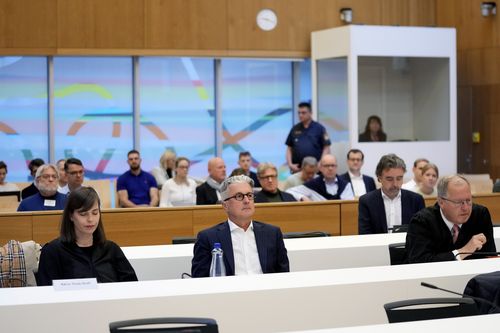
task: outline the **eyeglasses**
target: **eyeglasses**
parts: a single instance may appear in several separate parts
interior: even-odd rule
[[[268,175],[266,176],[259,176],[260,179],[265,180],[273,180],[277,178],[277,175]]]
[[[52,179],[56,179],[58,178],[57,175],[45,174],[41,175],[40,177],[46,180],[52,178]]]
[[[466,206],[470,206],[472,205],[472,201],[471,199],[467,199],[462,201],[457,201],[453,200],[443,197],[440,198],[451,203],[455,206],[458,207]]]
[[[322,164],[322,167],[328,168],[332,168],[337,167],[337,164]]]
[[[255,200],[254,199],[254,194],[253,192],[249,192],[245,194],[243,193],[238,192],[233,196],[226,199],[223,201],[227,201],[234,198],[235,200],[239,201],[243,201],[245,196],[251,201]]]

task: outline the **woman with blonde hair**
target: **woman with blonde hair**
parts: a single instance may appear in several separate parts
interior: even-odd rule
[[[173,178],[176,158],[176,153],[171,150],[166,150],[160,158],[158,167],[153,168],[151,172],[155,179],[157,183],[159,189],[161,189],[164,183],[169,179]]]
[[[435,164],[431,163],[427,163],[422,169],[422,182],[416,186],[415,192],[420,194],[425,197],[437,197],[437,192],[436,185],[439,177],[439,173],[438,168]]]

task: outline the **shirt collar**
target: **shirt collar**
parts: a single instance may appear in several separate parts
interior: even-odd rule
[[[395,200],[399,200],[401,197],[401,189],[398,193],[397,196],[393,199],[392,199],[385,194],[381,188],[381,192],[383,199],[391,201]]]
[[[453,227],[455,224],[447,219],[444,214],[441,208],[440,209],[440,213],[443,220],[447,226],[450,231],[452,231]],[[461,227],[461,225],[459,224],[457,224],[460,229]]]
[[[245,232],[246,231],[242,229],[244,228],[239,227],[238,225],[233,222],[228,218],[228,222],[230,230],[230,232],[232,232],[236,230],[241,230]],[[247,228],[247,232],[249,230],[253,231],[253,221],[251,221],[248,230]]]
[[[338,180],[336,175],[334,179],[335,180],[329,181],[323,176],[323,180],[325,183],[325,184],[329,185],[333,185],[338,183]]]
[[[361,173],[360,172],[360,176],[356,176],[352,173],[350,172],[352,171],[348,171],[348,173],[351,179],[362,179],[362,177],[363,177]]]

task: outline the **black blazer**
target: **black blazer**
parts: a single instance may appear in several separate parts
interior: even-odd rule
[[[340,200],[340,196],[343,192],[345,190],[346,186],[350,186],[350,184],[344,180],[344,179],[337,175],[336,177],[337,181],[338,188],[337,193],[333,195],[327,192],[325,181],[323,176],[319,176],[312,179],[304,183],[303,185],[312,190],[313,190],[328,200]]]
[[[208,277],[212,258],[211,252],[215,243],[220,243],[223,251],[223,255],[227,276],[235,274],[235,267],[231,235],[228,221],[202,231],[198,234],[196,242],[194,246],[194,255],[192,261],[192,277]],[[287,255],[287,251],[284,245],[282,233],[278,227],[255,221],[253,221],[254,232],[259,259],[263,273],[270,273],[289,272],[289,261]]]
[[[278,189],[281,199],[282,202],[293,202],[297,201],[294,196],[286,192],[281,191]],[[269,201],[268,199],[263,192],[263,190],[260,190],[255,196],[255,203],[268,203]]]
[[[196,205],[208,205],[217,204],[219,200],[217,194],[216,190],[209,186],[207,182],[205,182],[197,187],[196,188]]]
[[[367,234],[386,233],[388,232],[386,215],[381,189],[367,193],[359,198],[358,213],[358,230],[359,234]],[[402,219],[401,224],[408,224],[413,215],[425,207],[425,203],[423,197],[419,194],[407,190],[401,189],[401,199]]]
[[[363,181],[365,185],[366,193],[376,190],[376,187],[375,182],[373,178],[365,175],[362,175]],[[345,173],[339,176],[341,178],[352,185],[351,186],[354,194],[354,189],[351,182],[350,176],[348,172]]]
[[[436,203],[435,205],[422,210],[412,217],[406,239],[406,247],[409,263],[415,263],[445,261],[451,261],[456,259],[452,252],[453,250],[463,248],[475,234],[483,233],[486,237],[487,241],[478,253],[467,257],[466,259],[481,258],[480,252],[496,252],[496,248],[493,233],[491,217],[487,208],[483,206],[474,204],[472,208],[472,212],[470,217],[466,223],[462,224],[456,243],[454,245],[450,230],[442,218],[439,205]]]

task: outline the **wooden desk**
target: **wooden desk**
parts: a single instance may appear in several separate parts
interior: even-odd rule
[[[244,332],[258,332],[262,333],[382,324],[387,323],[383,304],[401,299],[444,296],[442,292],[421,287],[419,282],[424,281],[453,290],[463,290],[468,280],[478,274],[491,272],[498,269],[499,261],[490,259],[470,261],[374,267],[232,277],[118,283],[100,284],[97,290],[88,290],[55,292],[52,287],[6,288],[0,290],[0,320],[4,331],[33,332],[66,332],[69,328],[73,332],[108,332],[108,322],[137,318],[170,316],[175,317],[208,317],[216,319],[222,333]],[[76,316],[82,319],[75,321]]]

